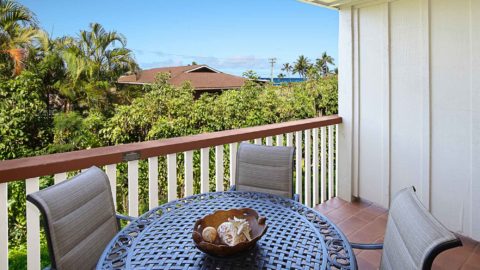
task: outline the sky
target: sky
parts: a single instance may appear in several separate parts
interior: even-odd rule
[[[54,37],[66,35],[76,36],[80,29],[87,29],[90,22],[98,22],[108,30],[115,30],[127,37],[127,47],[133,51],[136,59],[142,69],[169,66],[186,65],[194,61],[200,64],[206,64],[224,72],[240,75],[247,70],[253,70],[265,77],[270,77],[270,65],[268,59],[273,57],[277,58],[273,73],[278,74],[283,63],[293,63],[298,56],[303,54],[313,61],[325,51],[336,60],[338,56],[338,11],[332,10],[292,0],[163,0],[73,0],[19,0],[36,14],[42,27]]]

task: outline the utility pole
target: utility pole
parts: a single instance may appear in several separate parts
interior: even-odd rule
[[[268,59],[270,64],[271,64],[271,82],[273,82],[274,66],[275,62],[276,64],[277,58],[270,58]]]

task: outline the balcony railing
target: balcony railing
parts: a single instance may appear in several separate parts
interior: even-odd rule
[[[225,168],[229,169],[229,183],[234,184],[236,149],[239,142],[252,140],[257,144],[294,146],[296,150],[295,173],[295,190],[305,205],[313,206],[337,195],[337,172],[338,126],[343,120],[338,115],[315,118],[261,126],[216,132],[190,136],[121,145],[4,161],[0,161],[0,269],[8,269],[8,201],[7,186],[9,182],[25,181],[27,195],[38,190],[40,177],[53,175],[54,183],[62,182],[75,172],[94,166],[103,167],[111,183],[113,197],[116,201],[117,171],[117,164],[128,162],[128,215],[139,216],[139,160],[148,160],[148,200],[150,209],[158,205],[159,156],[166,156],[167,184],[167,197],[169,201],[177,199],[179,194],[186,196],[194,194],[194,182],[199,183],[201,193],[213,190],[224,191]],[[27,230],[27,261],[28,269],[40,269],[40,233],[39,212],[34,205],[27,202],[26,214]],[[183,155],[183,191],[178,193],[177,155]],[[210,148],[214,148],[215,172],[214,188],[209,186],[210,180]],[[194,179],[194,151],[200,151],[200,179]],[[224,164],[224,153],[228,153],[228,164]]]

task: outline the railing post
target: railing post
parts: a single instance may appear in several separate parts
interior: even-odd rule
[[[276,135],[276,145],[279,146],[283,146],[283,134],[278,134],[280,135]]]
[[[201,180],[200,178],[201,184],[201,193],[204,193],[209,192],[209,148],[203,148],[200,150],[201,160]]]
[[[132,161],[128,161],[128,200],[128,214],[133,217],[138,217],[138,160],[134,160]]]
[[[313,131],[313,147],[312,145],[313,151],[313,196],[312,194],[313,200],[313,207],[315,207],[319,203],[319,153],[318,134],[319,136],[318,128],[314,128]]]
[[[321,155],[320,168],[321,166],[320,174],[321,172],[321,203],[322,203],[327,200],[326,179],[326,127],[321,127]]]
[[[149,158],[148,159],[148,165],[149,187],[149,191],[148,189],[149,197],[149,209],[152,209],[158,206],[158,157],[151,157]]]
[[[273,141],[271,136],[267,136],[269,137],[266,137],[266,145],[268,146],[272,146],[273,145]]]
[[[296,151],[296,195],[297,193],[300,199],[300,203],[302,200],[302,182],[303,178],[302,167],[302,131],[297,131],[295,137],[296,143],[295,141]]]
[[[309,129],[305,130],[305,138],[304,142],[305,146],[305,166],[304,164],[305,170],[305,181],[304,187],[305,191],[304,199],[305,197],[305,204],[307,207],[311,207],[311,151],[310,149],[311,133]]]
[[[30,270],[40,270],[40,216],[39,212],[35,205],[27,201],[26,207],[27,229],[27,268]],[[39,190],[39,177],[35,177],[26,180],[26,194],[34,193]]]
[[[262,143],[262,138],[258,138],[254,139],[254,144],[261,145]]]
[[[333,194],[334,188],[334,183],[333,166],[334,162],[333,158],[334,154],[333,143],[334,136],[333,135],[333,126],[328,126],[328,187],[328,199],[334,197],[334,192]]]
[[[235,183],[236,165],[237,146],[237,143],[232,143],[229,145],[230,151],[229,155],[230,169],[230,185],[234,185]]]
[[[185,188],[185,196],[189,196],[193,195],[193,151],[188,151],[184,152],[184,158]]]
[[[67,179],[67,173],[65,172],[61,173],[58,173],[54,175],[54,184],[58,184],[58,183],[62,182]]]
[[[0,183],[0,269],[8,269],[8,183]]]
[[[290,147],[293,146],[293,133],[287,133],[286,136],[286,145]]]
[[[224,176],[223,157],[223,145],[218,145],[216,146],[215,147],[215,166],[216,186],[216,191],[223,191],[224,189],[223,182]]]
[[[117,204],[116,195],[116,175],[117,173],[116,164],[111,164],[105,166],[106,173],[109,179],[110,183],[111,191],[114,204],[116,209]]]
[[[176,154],[168,154],[167,157],[167,173],[168,197],[168,201],[172,201],[176,199],[177,199],[177,169]]]
[[[338,188],[339,186],[338,179],[339,165],[338,167],[339,161],[339,125],[337,125],[339,124],[335,125],[335,197],[338,197]]]

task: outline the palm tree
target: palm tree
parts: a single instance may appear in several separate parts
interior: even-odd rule
[[[38,33],[37,24],[37,20],[35,14],[26,7],[12,0],[0,0],[0,53],[8,55],[12,60],[14,65],[14,75],[18,75],[22,71],[28,47],[30,46]]]
[[[126,48],[126,38],[122,35],[114,31],[107,32],[99,23],[91,23],[89,32],[84,30],[80,32],[78,42],[78,49],[77,53],[87,62],[87,67],[89,75],[93,78],[114,81],[121,75],[128,71],[136,70],[138,67],[134,58],[132,51]],[[121,47],[114,47],[116,43],[120,43]]]
[[[89,106],[101,106],[107,95],[109,90],[112,88],[118,77],[128,72],[133,72],[138,70],[138,66],[134,58],[131,50],[126,48],[126,38],[115,31],[106,31],[99,23],[92,23],[89,30],[81,30],[77,39],[65,43],[62,55],[66,67],[67,79],[61,88],[61,93],[77,104]],[[116,47],[117,42],[120,46]]]
[[[334,65],[334,61],[333,57],[329,56],[326,52],[323,52],[321,58],[317,58],[316,61],[316,65],[317,69],[321,71],[322,76],[327,76],[329,73],[330,72],[329,65]]]
[[[286,72],[287,76],[293,71],[293,67],[288,63],[284,63],[282,68],[280,69],[285,72]]]
[[[306,75],[309,68],[310,68],[311,64],[309,59],[303,55],[300,55],[298,59],[294,63],[293,70],[293,74],[297,73],[303,78],[305,78]]]
[[[72,42],[72,39],[67,37],[53,39],[45,32],[40,30],[36,39],[35,46],[29,47],[28,58],[24,60],[27,63],[26,68],[39,76],[43,82],[42,87],[38,89],[39,93],[42,93],[45,102],[47,106],[47,115],[52,116],[53,111],[50,110],[52,103],[62,104],[63,100],[57,98],[60,88],[60,86],[65,79],[65,65],[64,60],[62,57],[62,49]]]

